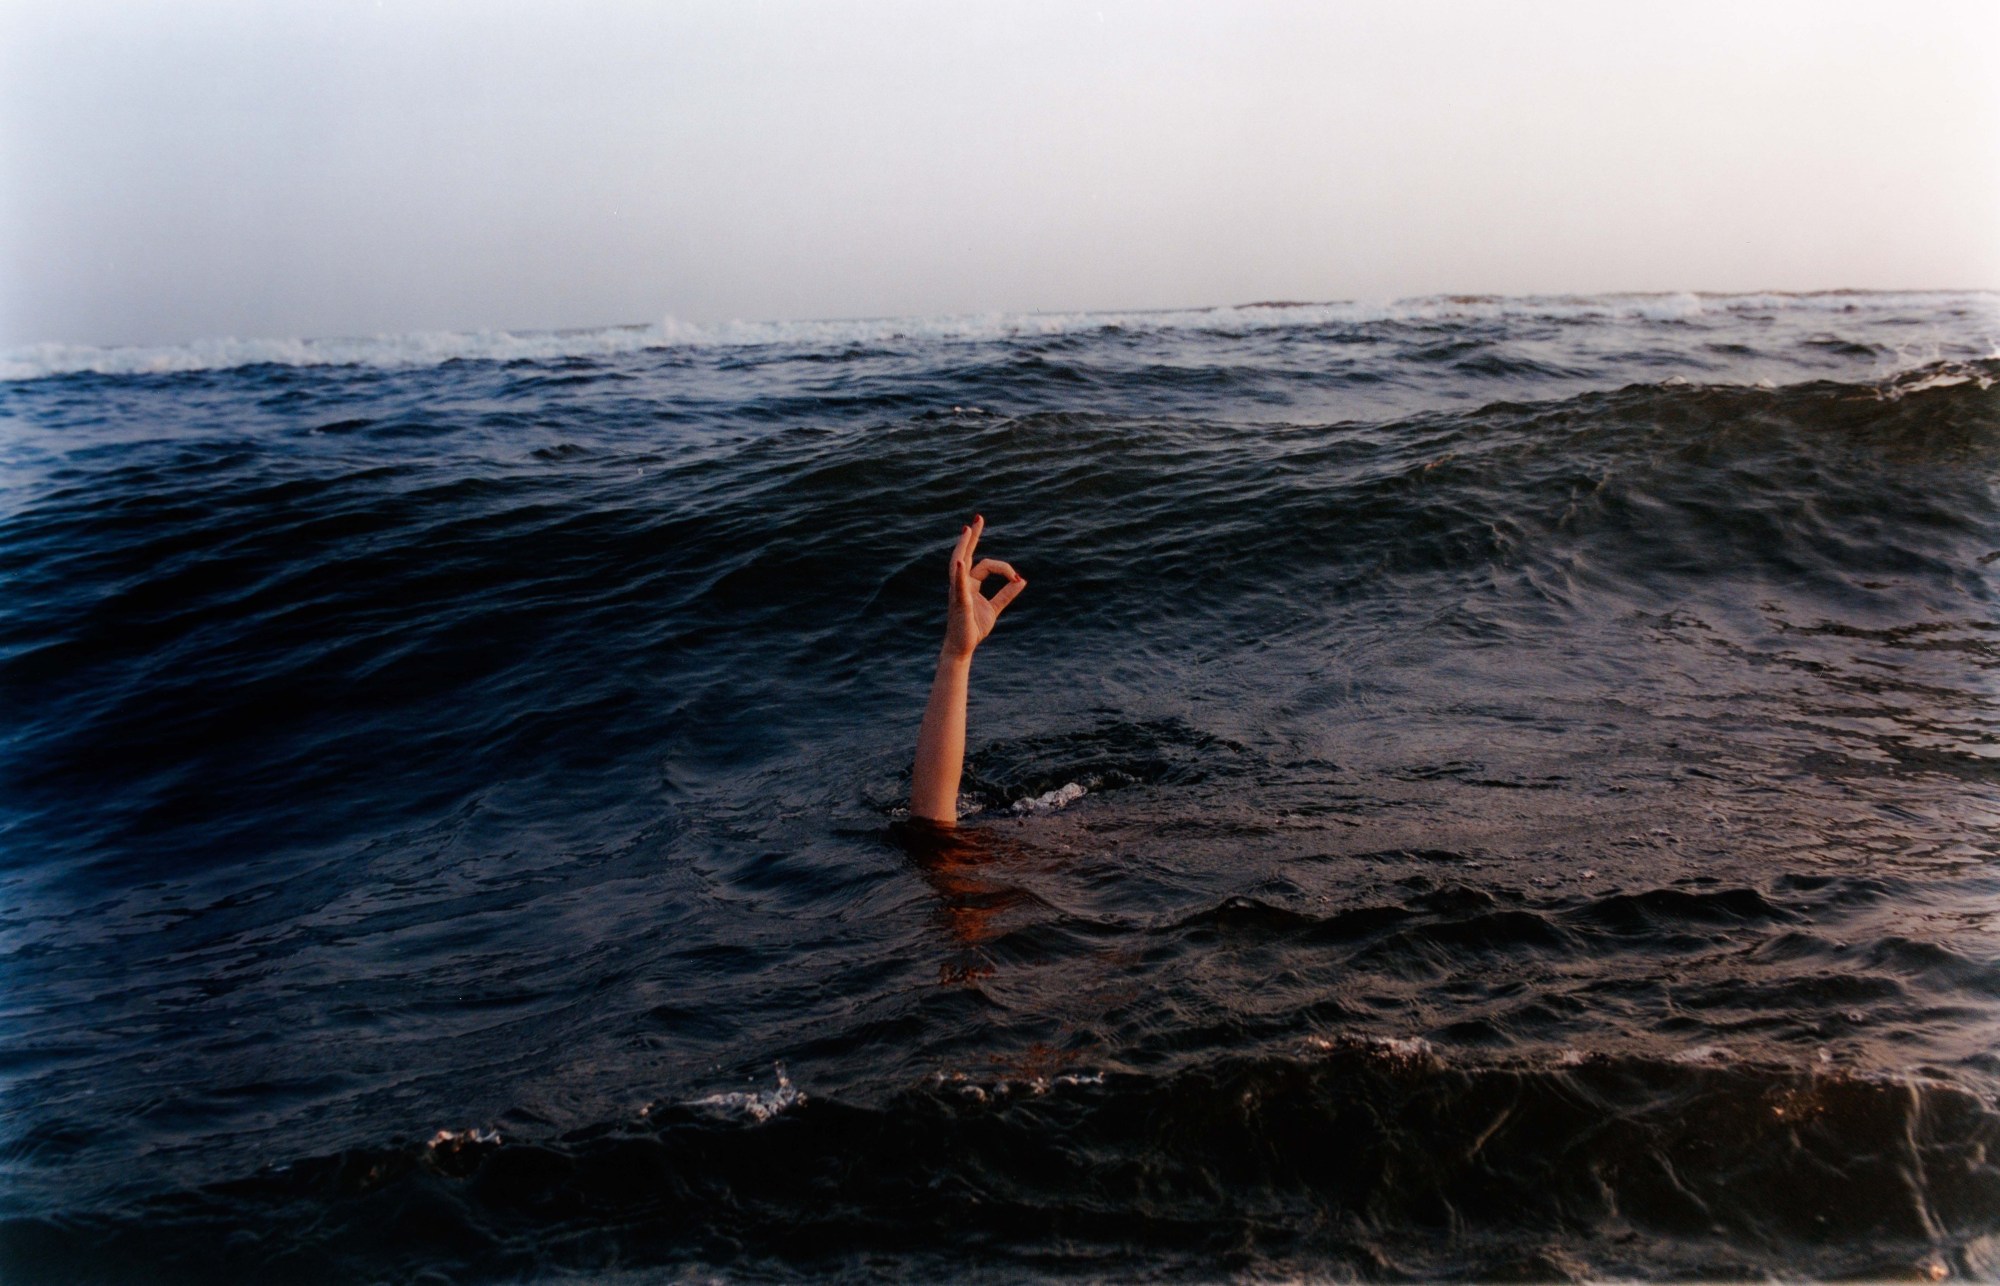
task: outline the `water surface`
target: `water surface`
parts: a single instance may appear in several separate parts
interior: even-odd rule
[[[762,1276],[2000,1276],[2000,304],[1989,294],[1423,300],[1142,314],[13,353],[0,388],[0,1265],[8,1281]],[[975,663],[964,828],[942,845],[904,824],[908,761],[942,625],[944,559],[970,513],[1031,582]]]

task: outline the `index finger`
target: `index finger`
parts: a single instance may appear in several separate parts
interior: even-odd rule
[[[974,538],[972,525],[967,524],[962,527],[961,532],[955,543],[952,559],[954,569],[970,564],[971,543]]]

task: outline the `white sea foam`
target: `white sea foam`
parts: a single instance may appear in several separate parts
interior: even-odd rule
[[[1434,1046],[1423,1037],[1399,1037],[1375,1035],[1360,1035],[1349,1037],[1331,1038],[1315,1035],[1305,1039],[1304,1048],[1318,1053],[1329,1053],[1342,1048],[1358,1048],[1376,1057],[1395,1063],[1437,1063],[1442,1061]]]
[[[1085,796],[1088,792],[1084,786],[1074,782],[1070,782],[1056,789],[1030,799],[1017,800],[1011,807],[1015,813],[1029,813],[1058,810]]]
[[[1895,400],[1912,393],[1975,382],[1982,391],[1991,388],[1995,382],[1993,378],[1976,369],[1960,363],[1945,363],[1912,379],[1898,379],[1884,386],[1880,393],[1884,400]]]
[[[1369,1042],[1393,1058],[1403,1060],[1428,1060],[1436,1057],[1434,1047],[1426,1040],[1420,1037],[1375,1037]]]
[[[618,355],[664,345],[659,329],[647,326],[620,326],[587,331],[513,332],[421,332],[401,335],[326,339],[210,339],[175,346],[102,348],[62,344],[39,344],[0,353],[0,380],[20,380],[72,373],[123,375],[168,374],[229,369],[266,364],[288,366],[362,366],[381,369],[433,367],[452,360],[549,360],[578,356]]]
[[[808,1101],[806,1095],[794,1087],[787,1074],[784,1063],[775,1064],[776,1085],[772,1090],[757,1092],[728,1092],[709,1095],[692,1101],[688,1106],[706,1109],[721,1115],[739,1116],[756,1123],[763,1123],[786,1111],[803,1105]]]
[[[619,355],[652,349],[721,349],[777,345],[893,347],[910,343],[971,342],[1117,331],[1192,331],[1229,335],[1338,324],[1526,318],[1676,322],[1711,314],[1758,312],[1823,313],[1964,310],[2000,328],[2000,292],[1955,292],[1714,295],[1687,293],[1584,296],[1439,296],[1379,302],[1259,303],[1236,306],[1138,312],[1012,313],[913,318],[697,323],[668,318],[657,323],[555,331],[430,332],[331,339],[210,339],[172,346],[96,347],[48,342],[0,352],[0,380],[14,381],[77,373],[132,375],[185,373],[266,364],[297,366],[355,365],[383,369],[423,368],[454,360],[548,360]]]
[[[1015,1078],[979,1079],[960,1071],[933,1073],[932,1084],[940,1088],[948,1088],[967,1100],[982,1103],[1006,1099],[1018,1094],[1029,1097],[1037,1097],[1047,1094],[1055,1086],[1094,1086],[1106,1083],[1103,1071],[1082,1073],[1038,1074]]]

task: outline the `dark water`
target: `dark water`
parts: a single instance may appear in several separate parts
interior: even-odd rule
[[[0,412],[0,1277],[7,1281],[791,1277],[1477,1277],[2000,1276],[2000,301],[1980,294],[1429,302],[1120,317],[746,328],[14,356]],[[1031,582],[974,665],[967,793],[981,810],[948,846],[908,832],[897,813],[942,622],[944,557],[972,511]]]

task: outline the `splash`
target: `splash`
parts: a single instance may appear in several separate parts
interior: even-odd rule
[[[710,1095],[691,1101],[688,1106],[707,1110],[718,1115],[736,1117],[760,1124],[807,1103],[808,1097],[792,1084],[784,1063],[780,1062],[774,1065],[776,1085],[771,1090],[752,1092],[727,1092]]]

